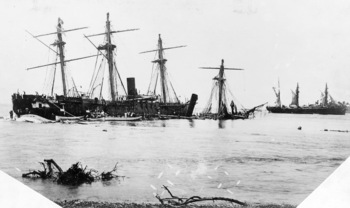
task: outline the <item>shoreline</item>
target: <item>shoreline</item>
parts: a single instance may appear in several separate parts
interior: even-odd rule
[[[122,202],[105,202],[97,201],[75,200],[66,200],[62,201],[58,200],[54,202],[59,205],[63,208],[122,208],[120,207],[127,208],[153,208],[174,207],[167,205],[163,205],[159,203],[144,203]],[[255,203],[251,203],[253,204],[248,203],[248,206],[241,206],[241,205],[224,202],[218,202],[216,203],[202,203],[192,204],[187,206],[183,206],[183,207],[206,208],[218,208],[231,207],[237,208],[241,207],[250,208],[296,208],[298,205],[283,204],[263,203],[265,204]]]

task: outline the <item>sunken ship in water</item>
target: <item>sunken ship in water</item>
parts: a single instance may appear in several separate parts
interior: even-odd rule
[[[97,55],[83,57],[74,59],[66,60],[64,52],[66,42],[63,41],[62,34],[68,32],[87,28],[85,27],[68,30],[64,30],[62,26],[63,22],[59,17],[56,32],[42,35],[32,36],[38,40],[56,54],[58,62],[53,63],[30,68],[28,70],[41,67],[52,66],[51,89],[50,93],[46,94],[20,94],[19,92],[12,94],[13,112],[19,117],[26,114],[34,114],[52,120],[64,117],[100,117],[143,116],[144,118],[159,117],[159,115],[165,115],[191,117],[197,100],[197,95],[193,93],[190,100],[185,103],[181,103],[177,97],[174,90],[175,99],[171,99],[169,95],[170,87],[173,88],[167,75],[167,71],[165,65],[166,59],[163,58],[163,51],[167,49],[176,48],[177,47],[163,48],[160,36],[158,42],[158,49],[152,51],[158,53],[158,59],[153,62],[159,66],[155,69],[156,73],[155,84],[160,80],[161,96],[157,94],[154,86],[154,90],[150,91],[145,95],[139,95],[135,86],[135,78],[127,78],[127,91],[124,85],[116,65],[116,45],[112,43],[112,37],[114,33],[133,31],[139,29],[132,29],[116,31],[112,31],[108,12],[107,14],[106,29],[104,33],[84,36],[97,50]],[[74,80],[67,71],[66,64],[67,62],[96,57],[95,69],[93,73],[88,92],[84,93],[79,92],[75,84]],[[54,92],[54,87],[56,79],[56,65],[60,68],[63,89],[60,96]],[[57,35],[57,39],[52,45],[58,49],[55,50],[37,38],[45,35]],[[104,36],[104,43],[97,47],[89,38],[95,36]],[[104,74],[105,68],[108,72],[106,78]],[[101,92],[108,90],[107,96]]]
[[[279,85],[277,90],[273,87],[276,97],[276,106],[266,106],[267,110],[272,113],[278,113],[301,114],[322,114],[345,115],[346,111],[346,105],[342,103],[336,101],[329,95],[328,90],[327,84],[326,84],[324,93],[322,93],[321,99],[314,104],[306,106],[299,106],[299,87],[298,83],[295,92],[292,91],[292,102],[288,107],[281,104],[280,92]]]

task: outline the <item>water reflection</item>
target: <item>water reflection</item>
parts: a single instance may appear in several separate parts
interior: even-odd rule
[[[226,127],[225,120],[219,120],[218,125],[218,126],[220,129],[224,129]]]
[[[127,122],[127,124],[126,122],[127,126],[133,126],[133,127],[137,126],[135,122]]]
[[[195,126],[195,121],[193,119],[189,119],[189,126],[192,128],[196,127]]]
[[[166,127],[166,121],[162,121],[162,122],[161,126],[164,127]]]

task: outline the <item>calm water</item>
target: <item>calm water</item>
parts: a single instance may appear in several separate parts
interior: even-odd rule
[[[289,115],[260,113],[255,119],[219,122],[210,120],[178,120],[104,123],[95,123],[87,125],[75,124],[36,124],[4,121],[0,121],[0,169],[36,190],[52,200],[79,199],[110,201],[158,202],[152,194],[162,192],[161,185],[168,185],[175,195],[191,196],[195,195],[230,197],[249,202],[266,202],[298,204],[345,160],[350,155],[350,133],[323,131],[325,129],[350,130],[350,115],[343,116],[301,115]],[[126,176],[125,180],[106,182],[98,182],[78,187],[68,187],[55,184],[50,181],[22,179],[21,174],[31,169],[42,169],[37,162],[53,158],[64,170],[77,161],[101,172],[111,170],[118,161],[118,174]],[[297,130],[298,126],[302,126],[302,130]]]

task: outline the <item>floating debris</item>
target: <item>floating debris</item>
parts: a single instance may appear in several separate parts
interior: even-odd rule
[[[222,185],[222,183],[220,183],[217,188],[220,189]]]
[[[179,170],[174,174],[177,176],[180,174],[181,170]]]
[[[227,192],[230,192],[228,193],[233,194],[233,192],[228,189],[227,188]]]
[[[348,130],[332,130],[324,129],[324,131],[329,131],[336,132],[349,133],[350,131]]]

